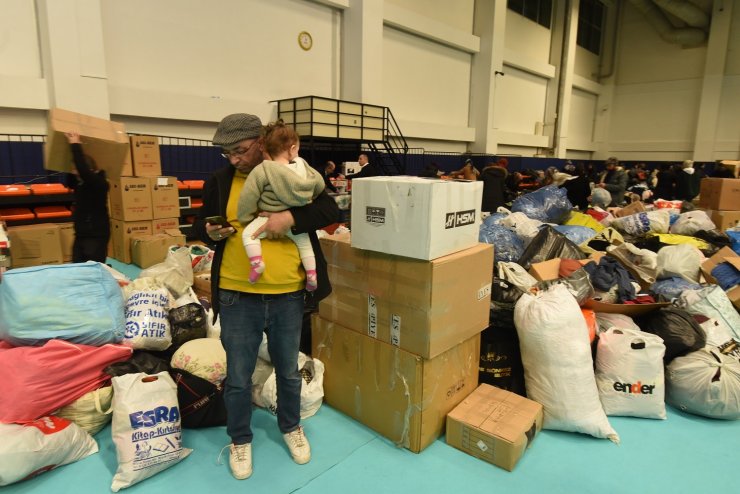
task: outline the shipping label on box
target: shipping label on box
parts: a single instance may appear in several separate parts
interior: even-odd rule
[[[448,414],[446,428],[446,440],[448,444],[473,456],[508,470],[512,471],[519,460],[541,430],[543,422],[543,408],[541,404],[507,391],[486,384],[482,384]]]
[[[138,177],[154,177],[162,175],[159,141],[158,137],[154,136],[132,136],[130,140],[131,157],[132,161],[134,175]]]
[[[163,176],[161,177],[149,177],[149,189],[151,192],[152,214],[153,219],[168,218],[176,217],[180,215],[179,199],[179,191],[176,177],[169,177]]]
[[[118,220],[112,219],[111,223],[112,257],[124,263],[130,264],[132,261],[130,243],[132,237],[136,235],[151,235],[152,231],[152,221],[125,222]]]
[[[111,218],[122,221],[143,221],[152,219],[152,199],[150,189],[150,183],[148,178],[125,177],[121,177],[115,180],[110,180],[109,200],[110,202],[110,212]]]
[[[353,180],[351,223],[352,227],[352,247],[419,259],[429,260],[471,247],[478,243],[479,224],[483,183],[479,182],[433,180],[416,177],[372,177]]]
[[[329,278],[335,289],[319,306],[320,316],[425,358],[432,358],[485,329],[489,323],[493,247],[488,244],[478,244],[468,249],[430,261],[426,261],[362,250],[351,247],[348,235],[323,237],[320,242],[328,265]]]
[[[109,180],[119,177],[126,158],[127,150],[129,146],[129,139],[123,124],[53,107],[49,112],[47,138],[44,148],[44,168],[51,170],[66,172],[75,170],[71,149],[67,139],[64,134],[68,132],[75,132],[80,134],[82,142],[83,152],[93,158],[99,169],[105,170]]]
[[[60,264],[64,262],[59,224],[38,224],[34,225],[18,226],[8,228],[7,235],[11,246],[10,251],[11,265],[14,268],[53,264]]]
[[[184,245],[186,244],[185,236],[180,233],[179,229],[168,230],[163,233],[151,235],[135,235],[131,237],[131,258],[133,263],[142,268],[146,268],[164,261],[171,246]]]
[[[359,421],[397,444],[418,453],[434,441],[443,433],[447,414],[477,386],[480,345],[480,335],[476,335],[433,359],[425,359],[339,325],[314,314],[312,318],[312,355],[325,364],[324,389],[326,403]]]

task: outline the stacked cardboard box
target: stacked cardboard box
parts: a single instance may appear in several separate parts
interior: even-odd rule
[[[185,236],[181,234],[179,229],[165,230],[165,232],[151,235],[133,235],[130,241],[132,262],[142,268],[147,268],[153,265],[164,261],[171,246],[180,245],[185,245],[186,241]]]
[[[52,264],[62,264],[64,260],[60,228],[59,224],[41,224],[10,227],[7,232],[10,245],[11,267],[16,268]]]
[[[740,222],[740,179],[734,178],[723,179],[721,178],[706,178],[701,180],[700,199],[700,206],[705,209],[719,230],[724,230],[737,226]]]

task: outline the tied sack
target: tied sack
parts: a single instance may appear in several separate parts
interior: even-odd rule
[[[655,335],[629,329],[611,328],[599,336],[596,358],[596,380],[602,404],[607,415],[626,416],[659,419],[666,419],[665,403],[665,386],[663,361],[665,346],[661,338]]]
[[[167,349],[172,344],[172,339],[168,314],[170,303],[170,296],[168,290],[163,287],[152,288],[130,291],[127,298],[125,308],[126,323],[123,344],[138,350],[152,350],[159,351]]]
[[[119,376],[112,379],[114,391],[113,405],[112,436],[117,451],[118,467],[110,489],[115,492],[140,482],[172,466],[190,454],[193,450],[182,447],[181,432],[181,423],[176,386],[168,372],[162,372],[155,375],[149,375],[142,373]]]
[[[588,329],[583,315],[575,299],[564,285],[555,285],[545,292],[535,295],[524,293],[515,306],[514,319],[520,343],[522,360],[525,372],[525,382],[527,397],[542,404],[544,408],[544,428],[589,434],[599,438],[607,438],[618,444],[620,438],[610,425],[601,404],[595,378]]]

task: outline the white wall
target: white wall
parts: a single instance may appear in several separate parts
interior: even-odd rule
[[[385,4],[392,4],[445,24],[451,27],[468,32],[472,32],[473,15],[475,0],[454,0],[454,2],[447,0],[386,0]]]

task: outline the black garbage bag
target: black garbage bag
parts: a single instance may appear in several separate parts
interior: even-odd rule
[[[481,333],[481,344],[479,372],[479,382],[489,384],[526,397],[526,392],[524,380],[524,373],[516,328],[512,326],[491,326]]]
[[[195,303],[189,303],[182,306],[174,308],[169,311],[168,318],[171,326],[172,346],[168,350],[174,351],[188,341],[195,339],[207,337],[207,316],[204,308],[201,304]]]
[[[580,268],[567,277],[550,280],[539,281],[536,286],[539,290],[546,290],[552,286],[558,284],[563,284],[575,298],[580,306],[584,305],[594,294],[594,288],[591,282],[589,273],[583,268]]]
[[[207,380],[183,370],[173,368],[170,373],[176,385],[182,425],[185,428],[195,428],[217,426],[226,425],[226,409],[223,396],[224,391],[223,384],[216,385]]]
[[[147,351],[142,351],[136,350],[129,360],[111,364],[104,369],[104,372],[112,377],[120,376],[132,373],[145,373],[151,375],[170,370],[169,361]]]
[[[526,270],[529,270],[532,264],[555,258],[577,259],[578,260],[586,258],[586,255],[581,251],[577,245],[569,240],[563,235],[548,225],[545,225],[529,244],[517,262]]]
[[[710,257],[720,250],[724,247],[732,247],[732,241],[728,235],[723,231],[715,229],[713,230],[700,230],[694,233],[694,237],[701,239],[711,244],[711,248],[707,249],[701,249],[703,254],[707,257]]]
[[[691,314],[680,308],[670,306],[656,310],[634,320],[642,331],[655,334],[663,339],[666,349],[664,360],[664,364],[668,364],[675,358],[703,348],[706,344],[706,334]]]

